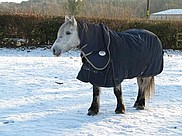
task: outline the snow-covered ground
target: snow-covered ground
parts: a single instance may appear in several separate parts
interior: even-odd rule
[[[114,113],[116,101],[112,88],[103,88],[101,96],[101,106],[100,113],[95,116],[87,116],[87,109],[89,108],[92,98],[92,86],[89,84],[83,83],[77,80],[76,77],[81,65],[81,61],[78,52],[70,52],[58,58],[52,56],[52,54],[50,50],[39,49],[22,51],[17,49],[5,49],[1,48],[0,51],[0,136],[83,136],[113,136],[118,135],[139,136],[143,135],[168,136],[182,136],[182,52],[169,50],[164,54],[165,62],[164,71],[155,78],[156,88],[156,92],[154,98],[147,103],[146,110],[140,111],[132,108],[134,102],[136,98],[137,92],[136,79],[126,80],[122,83],[123,95],[126,107],[126,114],[120,115]]]

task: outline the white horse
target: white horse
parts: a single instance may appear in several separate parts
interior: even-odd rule
[[[163,67],[163,53],[160,41],[155,35],[148,31],[132,30],[127,31],[124,33],[118,33],[110,30],[106,27],[101,25],[95,24],[91,24],[83,22],[76,21],[74,17],[69,18],[68,16],[65,16],[65,21],[58,31],[57,38],[54,43],[52,47],[53,54],[57,57],[73,48],[79,48],[81,52],[81,56],[83,61],[82,71],[84,69],[83,76],[80,71],[81,76],[77,78],[85,82],[90,82],[93,86],[93,98],[91,106],[88,110],[88,115],[95,115],[99,112],[100,102],[100,87],[114,87],[114,93],[117,100],[117,104],[116,108],[115,113],[120,114],[125,114],[125,107],[122,96],[121,83],[123,79],[127,79],[137,77],[138,89],[138,95],[136,101],[133,106],[138,109],[143,110],[145,106],[145,100],[151,97],[154,92],[154,76],[158,74],[162,71]],[[134,47],[128,50],[129,45],[126,46],[123,51],[113,51],[111,46],[116,46],[110,44],[118,42],[118,35],[126,42],[130,37],[135,38],[128,41],[132,43],[137,42],[138,44]],[[121,73],[124,73],[124,75],[117,73],[117,69],[115,69],[113,64],[115,63],[114,56],[118,54],[121,60],[116,60],[116,63],[120,63],[122,61],[128,62],[131,64],[127,64],[127,68],[131,65],[130,70],[121,69]],[[145,33],[148,36],[152,37],[152,44],[154,44],[153,40],[157,41],[155,46],[151,45],[157,50],[150,52],[148,48],[146,55],[142,56],[144,53],[143,48],[149,47],[144,40],[147,37],[143,38],[142,37]],[[141,72],[138,67],[133,67],[135,63],[139,63],[143,63],[142,68]],[[153,68],[157,66],[157,72],[153,72]],[[92,55],[94,59],[97,55],[99,58],[95,60],[92,60]],[[155,56],[159,57],[154,60],[151,59]],[[122,78],[121,80],[117,80],[117,76]],[[156,63],[153,65],[149,67],[150,63]],[[138,56],[132,56],[135,52]],[[102,40],[103,44],[98,40],[103,39],[105,40]],[[130,53],[127,58],[126,52]],[[133,71],[138,73],[134,74],[131,74]],[[117,38],[113,39],[115,34]],[[106,34],[102,34],[105,30]],[[93,45],[97,45],[96,47],[92,47]],[[153,54],[149,56],[148,58],[148,54]],[[100,62],[96,62],[100,59]],[[122,46],[121,44],[117,46]],[[93,80],[97,80],[96,82]],[[108,85],[105,83],[109,83]],[[142,46],[139,45],[142,44]]]

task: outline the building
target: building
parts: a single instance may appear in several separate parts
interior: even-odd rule
[[[182,9],[168,9],[170,10],[160,11],[162,12],[153,13],[150,15],[149,20],[181,20],[182,22]]]

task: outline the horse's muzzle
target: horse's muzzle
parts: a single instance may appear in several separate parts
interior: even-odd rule
[[[61,50],[57,50],[53,48],[52,51],[53,51],[53,55],[59,57],[60,56],[62,51]]]

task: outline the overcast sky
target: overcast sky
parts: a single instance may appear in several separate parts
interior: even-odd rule
[[[29,1],[27,0],[0,0],[0,4],[2,2],[12,2],[21,3],[23,1]]]

